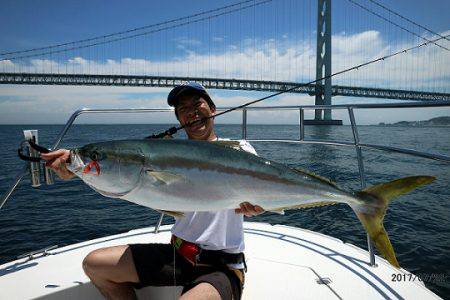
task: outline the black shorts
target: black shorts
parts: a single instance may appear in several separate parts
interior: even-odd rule
[[[242,292],[243,284],[236,273],[225,266],[194,266],[176,251],[171,244],[133,244],[129,245],[140,282],[134,286],[140,288],[147,286],[184,286],[182,293],[186,292],[194,287],[198,284],[205,282],[214,286],[219,293],[222,299],[240,299]],[[238,272],[244,276],[243,269],[236,272]]]

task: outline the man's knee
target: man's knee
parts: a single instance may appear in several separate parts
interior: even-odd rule
[[[82,263],[82,266],[85,273],[89,278],[98,277],[95,275],[98,275],[99,271],[100,270],[105,267],[104,260],[104,249],[102,248],[103,249],[98,249],[91,252],[85,257]]]
[[[84,271],[89,278],[98,280],[101,279],[108,280],[114,282],[138,282],[138,279],[132,255],[128,245],[121,246],[109,247],[95,250],[89,253],[85,258],[82,265]]]
[[[180,300],[201,299],[216,300],[220,300],[221,296],[218,290],[211,284],[206,282],[202,282],[197,285],[185,293],[180,297]]]

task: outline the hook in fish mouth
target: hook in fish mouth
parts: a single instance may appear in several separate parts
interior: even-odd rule
[[[97,176],[100,175],[100,166],[97,161],[91,160],[84,168],[82,173],[85,174],[89,173],[93,166],[96,170],[96,174]]]

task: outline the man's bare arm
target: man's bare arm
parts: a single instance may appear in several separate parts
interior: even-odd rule
[[[66,180],[73,178],[75,175],[66,168],[66,163],[70,157],[70,150],[64,149],[61,149],[47,153],[41,153],[42,159],[46,160],[46,166],[53,170],[61,179]]]

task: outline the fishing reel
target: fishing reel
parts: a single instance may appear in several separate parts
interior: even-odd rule
[[[50,152],[50,150],[38,145],[38,130],[24,130],[25,141],[22,142],[18,150],[18,154],[21,159],[29,163],[28,167],[31,178],[31,186],[35,188],[41,186],[41,181],[46,183],[44,184],[49,185],[54,183],[53,173],[52,170],[46,167],[40,156],[40,153],[46,153]]]

